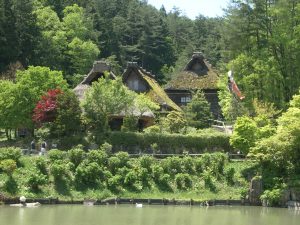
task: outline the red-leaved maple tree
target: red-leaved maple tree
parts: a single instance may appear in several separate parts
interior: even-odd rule
[[[42,96],[40,101],[37,104],[34,110],[33,116],[32,118],[34,122],[40,124],[46,122],[53,122],[55,119],[57,110],[58,102],[57,100],[59,95],[63,94],[63,92],[59,89],[51,89],[53,90],[49,90],[46,94]]]

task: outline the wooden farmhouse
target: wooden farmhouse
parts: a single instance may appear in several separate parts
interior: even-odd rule
[[[198,90],[203,91],[207,100],[211,106],[211,111],[215,119],[222,118],[221,109],[219,105],[218,92],[218,86],[217,86],[219,78],[217,72],[213,70],[212,66],[206,61],[203,55],[199,52],[195,52],[192,57],[192,58],[187,64],[182,72],[181,72],[173,79],[167,84],[165,90],[168,95],[176,104],[180,106],[184,106],[191,101],[192,97],[192,93]]]
[[[112,73],[110,65],[104,61],[95,61],[91,70],[88,74],[79,85],[76,86],[73,91],[74,91],[77,97],[81,100],[83,99],[84,95],[84,94],[89,87],[91,87],[92,83],[100,78],[102,78],[104,77],[104,73],[109,73],[109,77],[112,79],[116,79],[116,76]]]
[[[144,93],[154,102],[155,102],[160,105],[161,112],[162,111],[170,111],[174,110],[178,111],[182,111],[181,108],[172,101],[167,94],[163,89],[157,82],[155,79],[155,76],[138,66],[136,62],[130,62],[132,63],[128,63],[127,68],[123,74],[122,77],[123,82],[129,89],[138,93]]]
[[[174,103],[156,81],[155,76],[145,70],[137,65],[137,63],[128,63],[127,69],[125,71],[122,76],[122,81],[129,89],[138,93],[144,93],[153,101],[160,105],[161,112],[165,112],[173,110],[181,111],[181,108]],[[93,67],[87,76],[83,80],[81,83],[74,88],[74,92],[80,100],[82,100],[86,91],[90,88],[93,82],[99,79],[104,77],[104,73],[108,72],[111,79],[116,79],[116,77],[111,71],[110,65],[103,61],[97,61],[93,63]],[[153,124],[155,117],[152,111],[144,112],[141,116],[139,110],[132,109],[132,114],[140,117],[138,124],[140,130]],[[110,122],[110,126],[112,130],[120,130],[123,122],[123,118],[126,116],[125,112],[118,113],[120,114],[111,115],[112,120]]]

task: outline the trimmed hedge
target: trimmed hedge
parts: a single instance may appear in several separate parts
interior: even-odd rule
[[[190,136],[179,134],[146,133],[122,132],[111,132],[109,138],[108,142],[112,144],[114,152],[119,151],[125,151],[131,153],[152,153],[151,145],[155,143],[157,144],[158,152],[166,154],[181,154],[187,151],[190,153],[196,153],[213,152],[220,151],[229,152],[231,149],[229,141],[229,136],[225,134],[219,133],[205,134],[194,136]]]

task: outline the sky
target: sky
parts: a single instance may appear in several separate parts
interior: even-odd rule
[[[159,9],[163,4],[168,13],[174,6],[175,6],[181,10],[182,10],[183,14],[192,19],[194,19],[200,14],[210,17],[222,16],[223,12],[222,8],[226,8],[228,4],[229,0],[148,0],[148,3],[154,6]]]

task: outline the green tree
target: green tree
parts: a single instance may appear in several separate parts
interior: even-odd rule
[[[234,126],[234,130],[233,134],[230,138],[230,144],[236,149],[240,150],[243,154],[247,154],[248,153],[250,148],[255,146],[255,142],[257,139],[257,133],[258,129],[256,123],[250,118],[245,116],[243,117],[239,117],[236,121],[235,125]]]
[[[68,49],[67,53],[70,59],[71,68],[73,72],[74,73],[83,74],[87,73],[93,62],[97,57],[100,52],[96,45],[91,41],[83,41],[76,37],[68,44]]]
[[[86,118],[88,119],[91,129],[98,132],[104,132],[108,130],[108,123],[112,115],[118,115],[122,113],[126,113],[133,105],[135,93],[129,90],[125,87],[120,79],[112,80],[107,77],[103,79],[100,79],[96,82],[93,83],[91,88],[87,92],[84,97],[83,106]]]
[[[205,128],[209,127],[210,121],[212,117],[210,110],[210,105],[206,99],[203,92],[197,91],[193,96],[192,100],[187,105],[185,109],[185,115],[187,119],[189,125],[198,128]]]
[[[17,77],[16,79],[17,83],[16,102],[15,109],[17,113],[14,115],[18,118],[20,127],[27,127],[29,128],[33,126],[32,119],[33,110],[36,104],[42,95],[50,89],[54,89],[59,88],[62,90],[67,90],[67,82],[63,79],[62,72],[58,71],[52,71],[46,67],[35,67],[31,66],[26,70],[17,72]]]

